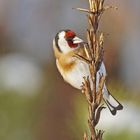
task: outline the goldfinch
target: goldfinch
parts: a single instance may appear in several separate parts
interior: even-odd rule
[[[80,44],[84,43],[84,41],[78,37],[76,36],[75,32],[74,32],[70,30],[60,30],[56,35],[53,41],[53,46],[54,52],[56,59],[56,64],[59,71],[65,81],[74,87],[78,89],[81,89],[82,84],[83,80],[84,82],[83,77],[86,77],[90,75],[89,67],[87,63],[81,60],[76,57],[73,57],[77,54],[82,55],[80,56],[86,57],[86,55],[83,46]],[[123,108],[123,107],[110,93],[107,88],[105,84],[104,83],[103,90],[103,98],[109,109],[114,116],[116,114],[117,110],[122,110]],[[100,67],[97,73],[96,82],[98,87],[100,76],[101,75],[107,76],[106,75],[106,71],[104,63],[102,62]],[[91,87],[93,87],[92,85],[91,83]]]

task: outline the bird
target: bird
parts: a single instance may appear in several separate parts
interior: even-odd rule
[[[55,36],[53,40],[53,47],[54,53],[56,60],[56,64],[57,68],[64,80],[65,81],[75,88],[81,90],[82,82],[83,84],[84,80],[83,77],[89,77],[90,73],[89,66],[86,62],[74,56],[77,54],[85,57],[86,57],[86,52],[85,54],[84,48],[82,44],[86,42],[77,36],[75,32],[69,29],[63,29],[65,30],[60,30]],[[103,98],[112,115],[116,115],[116,114],[118,110],[122,110],[123,108],[122,104],[111,94],[107,88],[106,84],[104,84],[102,90]],[[96,84],[98,87],[100,76],[101,75],[106,76],[106,69],[103,61],[101,63],[96,75]],[[91,82],[91,87],[93,91],[93,85]]]

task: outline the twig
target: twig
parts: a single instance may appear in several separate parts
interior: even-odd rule
[[[106,77],[100,75],[98,86],[97,87],[96,79],[97,81],[96,76],[99,69],[103,60],[104,51],[103,47],[104,41],[104,34],[102,33],[98,33],[99,22],[103,13],[107,10],[115,7],[109,6],[104,6],[104,4],[105,0],[88,0],[89,4],[89,9],[77,8],[76,9],[82,12],[86,12],[87,14],[89,27],[86,34],[87,36],[87,45],[85,48],[85,52],[87,56],[87,58],[85,58],[82,56],[77,55],[78,58],[86,62],[89,66],[90,73],[89,77],[84,77],[84,81],[82,87],[82,91],[84,94],[88,103],[88,114],[89,112],[88,119],[88,124],[90,131],[90,140],[102,140],[103,135],[104,131],[100,130],[96,130],[96,126],[98,123],[100,119],[101,111],[105,108],[102,104],[101,106],[102,96],[102,91]],[[88,138],[87,133],[84,133],[84,140],[88,140]]]

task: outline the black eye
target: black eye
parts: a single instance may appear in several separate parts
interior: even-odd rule
[[[65,39],[68,41],[72,41],[73,39],[73,37],[69,37]]]

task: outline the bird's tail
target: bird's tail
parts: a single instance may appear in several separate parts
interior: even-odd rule
[[[123,108],[123,107],[119,102],[118,100],[114,98],[108,90],[107,89],[106,93],[103,94],[103,97],[106,104],[112,114],[112,115],[116,115],[117,110],[122,110]]]

